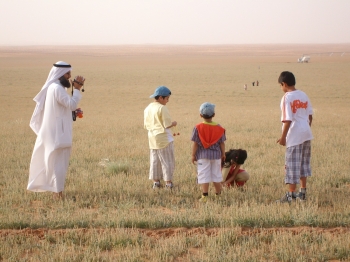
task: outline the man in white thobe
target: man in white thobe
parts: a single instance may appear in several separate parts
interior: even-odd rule
[[[28,190],[36,192],[42,192],[49,191],[54,192],[56,197],[62,198],[72,145],[72,111],[75,111],[81,98],[80,90],[84,83],[85,79],[81,76],[77,76],[73,82],[73,93],[70,97],[65,88],[71,87],[70,79],[72,66],[65,62],[59,61],[53,65],[45,84],[33,100],[37,103],[30,122],[30,126],[37,136],[31,160],[29,174]]]

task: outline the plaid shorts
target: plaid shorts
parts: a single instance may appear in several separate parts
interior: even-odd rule
[[[286,172],[285,177],[285,184],[299,184],[300,178],[303,177],[307,177],[311,176],[311,168],[310,164],[311,154],[311,141],[309,140],[301,144],[294,146],[289,147],[286,149],[285,160],[285,168]]]

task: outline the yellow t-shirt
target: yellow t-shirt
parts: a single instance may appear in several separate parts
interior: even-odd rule
[[[149,144],[150,149],[158,149],[165,148],[169,143],[173,141],[172,135],[169,129],[165,128],[172,125],[171,118],[167,107],[157,102],[153,102],[148,105],[144,111],[144,128],[148,130],[148,134]]]

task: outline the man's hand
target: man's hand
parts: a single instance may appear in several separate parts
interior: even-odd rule
[[[85,79],[83,76],[76,76],[73,81],[73,84],[74,88],[80,90],[83,85],[84,85]]]

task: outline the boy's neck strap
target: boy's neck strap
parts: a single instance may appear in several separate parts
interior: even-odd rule
[[[202,123],[205,124],[212,125],[216,126],[214,125],[219,125],[217,123],[212,121],[210,122],[203,121]]]

